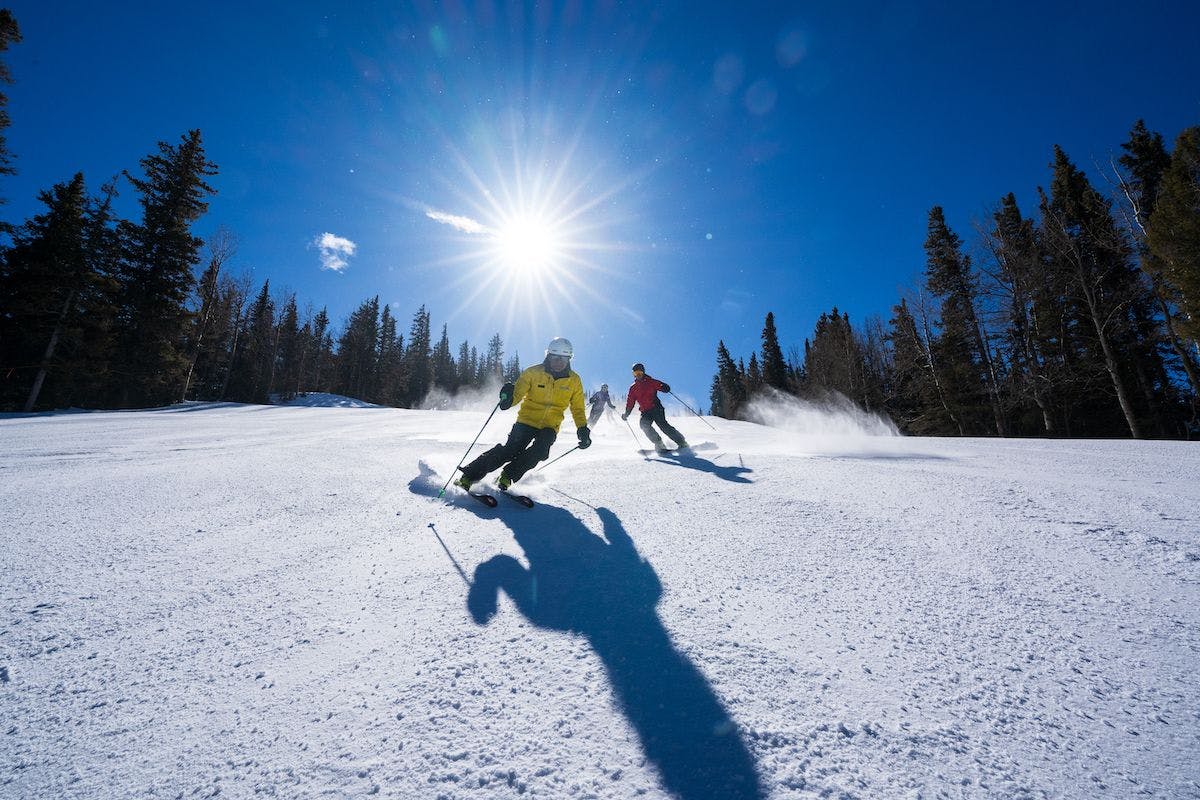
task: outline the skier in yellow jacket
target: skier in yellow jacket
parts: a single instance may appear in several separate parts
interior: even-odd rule
[[[496,484],[505,491],[536,464],[547,458],[568,406],[575,422],[580,449],[586,449],[592,444],[584,410],[584,390],[580,376],[569,368],[574,349],[567,339],[559,337],[549,342],[543,362],[522,372],[515,384],[505,384],[500,393],[500,409],[505,410],[519,402],[520,406],[517,419],[505,444],[495,446],[462,468],[462,476],[455,483],[465,490],[498,467],[504,466]]]

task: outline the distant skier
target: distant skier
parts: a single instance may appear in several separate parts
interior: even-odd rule
[[[555,440],[568,405],[576,425],[580,450],[591,445],[590,434],[584,413],[584,391],[580,376],[569,368],[574,349],[567,339],[559,337],[550,341],[543,362],[522,372],[515,384],[505,384],[500,390],[500,408],[505,411],[515,403],[520,403],[517,421],[512,428],[505,444],[498,444],[462,468],[462,476],[454,483],[466,490],[496,468],[504,466],[496,482],[499,488],[506,491],[537,463],[546,459]]]
[[[683,435],[666,421],[665,410],[657,395],[659,391],[670,393],[669,385],[646,374],[644,366],[641,362],[632,365],[634,380],[627,393],[626,410],[622,416],[622,420],[627,420],[636,402],[641,411],[640,426],[642,430],[657,450],[666,450],[664,443],[653,427],[654,423],[674,441],[679,448],[689,447]]]
[[[588,427],[594,427],[604,410],[605,405],[611,409],[616,409],[610,398],[607,384],[602,384],[600,390],[593,394],[589,399],[591,407],[588,419]]]

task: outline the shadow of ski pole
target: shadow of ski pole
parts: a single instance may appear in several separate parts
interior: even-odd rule
[[[457,561],[438,532],[433,522],[429,522],[428,526],[431,530],[446,553],[453,565],[469,588],[472,586],[472,581],[470,580],[461,566]]]

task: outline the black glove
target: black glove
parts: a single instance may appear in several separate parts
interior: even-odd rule
[[[622,419],[627,421],[630,414],[630,413],[631,412],[627,411],[621,415]]]
[[[665,383],[662,383],[659,391],[667,393],[670,393],[671,390],[669,385]]]
[[[579,449],[587,449],[591,444],[590,429],[586,426],[577,429],[577,435],[579,442]]]
[[[513,396],[515,388],[513,383],[505,383],[500,390],[499,397],[500,399],[499,406],[501,410],[506,410],[512,407],[513,403]]]

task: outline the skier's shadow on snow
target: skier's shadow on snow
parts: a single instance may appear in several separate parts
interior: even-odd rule
[[[653,568],[638,553],[616,515],[604,508],[596,509],[603,523],[604,538],[591,533],[581,521],[563,509],[541,505],[530,511],[501,517],[512,529],[530,564],[528,569],[510,555],[497,555],[476,568],[466,604],[475,622],[485,625],[497,611],[498,591],[503,590],[530,621],[540,627],[586,636],[607,670],[617,702],[637,732],[647,758],[656,766],[666,789],[682,800],[760,798],[764,796],[751,754],[709,683],[686,656],[676,649],[655,609],[663,588]]]
[[[753,482],[745,475],[753,471],[749,468],[742,466],[722,466],[702,457],[686,452],[661,452],[648,460],[658,460],[667,462],[691,469],[710,473],[724,480],[739,483],[750,483]]]

